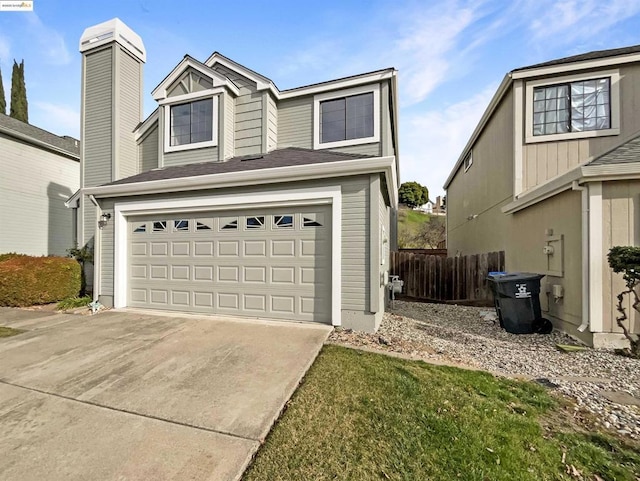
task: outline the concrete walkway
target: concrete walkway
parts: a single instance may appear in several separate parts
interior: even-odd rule
[[[162,316],[136,312],[109,311],[93,316],[70,315],[0,308],[0,325],[28,329],[24,334],[0,340],[0,480],[235,480],[240,476],[329,335],[330,326],[269,321],[246,321],[215,318]]]

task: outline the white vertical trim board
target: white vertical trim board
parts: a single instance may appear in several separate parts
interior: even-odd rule
[[[523,144],[524,140],[523,129],[524,114],[523,103],[523,96],[524,90],[522,80],[514,81],[513,93],[514,99],[513,103],[514,107],[514,199],[523,191],[524,166],[523,163]]]
[[[212,197],[180,198],[144,201],[117,202],[114,207],[114,251],[114,308],[122,308],[127,306],[128,274],[127,264],[128,252],[128,217],[134,215],[178,212],[232,209],[248,209],[260,207],[276,207],[282,205],[305,205],[323,203],[330,204],[332,209],[332,221],[331,244],[332,248],[331,265],[332,272],[331,303],[332,326],[341,326],[342,296],[341,276],[342,264],[341,250],[342,242],[342,194],[341,185],[317,188],[281,190],[272,192],[262,193],[229,194]]]
[[[589,300],[589,310],[590,328],[591,332],[602,332],[603,328],[603,264],[604,260],[603,247],[603,212],[602,189],[602,182],[594,182],[588,184],[589,200],[589,287],[590,291]]]

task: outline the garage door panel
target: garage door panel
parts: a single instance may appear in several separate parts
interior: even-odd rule
[[[245,266],[243,269],[243,281],[249,283],[266,283],[266,266]]]
[[[213,256],[214,252],[214,241],[194,241],[194,256]]]
[[[257,256],[262,257],[266,256],[266,240],[256,240],[254,241],[244,241],[243,245],[244,247],[243,251],[245,256],[249,257],[252,256]]]
[[[331,309],[330,207],[326,206],[266,210],[253,212],[239,211],[230,215],[221,213],[173,214],[132,218],[129,227],[129,306],[207,313],[222,313],[248,316],[329,322]],[[319,219],[328,225],[309,225],[309,218],[315,222]],[[143,224],[147,227],[143,231],[134,231]]]
[[[239,241],[218,241],[218,256],[232,256],[237,257],[239,254]]]

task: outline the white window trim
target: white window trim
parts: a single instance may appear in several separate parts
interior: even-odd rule
[[[617,135],[620,133],[620,74],[618,69],[614,70],[599,71],[526,82],[525,119],[525,143],[533,143],[575,139]],[[565,83],[610,77],[611,129],[595,130],[557,134],[540,135],[536,136],[533,135],[533,92],[535,87],[550,86],[561,83]]]
[[[164,152],[168,153],[218,146],[218,129],[219,107],[219,95],[210,91],[200,91],[200,92],[171,97],[162,102],[162,107],[164,110]],[[192,143],[174,146],[170,146],[171,132],[171,115],[170,110],[172,106],[208,99],[212,98],[212,140],[203,142]]]
[[[313,128],[314,132],[314,149],[324,149],[380,142],[380,84],[373,84],[337,91],[335,91],[314,95],[314,124]],[[332,142],[320,143],[320,103],[323,101],[373,92],[373,136]]]
[[[153,215],[174,212],[192,212],[218,210],[284,207],[307,205],[330,204],[332,213],[331,220],[331,305],[332,325],[341,326],[342,300],[342,191],[340,185],[316,188],[283,190],[265,193],[230,194],[213,197],[181,198],[145,201],[117,202],[114,207],[114,308],[123,308],[127,306],[128,276],[128,217],[134,215]]]
[[[473,155],[472,151],[468,151],[470,152],[465,157],[463,163],[464,168],[464,172],[467,172],[473,164]],[[469,161],[467,165],[467,159],[469,160]]]

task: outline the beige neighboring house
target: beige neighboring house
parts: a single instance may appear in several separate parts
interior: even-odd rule
[[[80,243],[95,245],[94,297],[107,306],[307,321],[372,331],[381,323],[388,291],[390,250],[394,248],[398,185],[397,72],[390,68],[280,91],[270,79],[216,52],[202,62],[186,55],[151,92],[157,107],[149,117],[142,119],[143,66],[147,57],[142,39],[121,21],[115,19],[86,29],[79,44],[82,55],[82,152],[81,191],[67,202],[81,210]]]
[[[622,276],[612,273],[607,262],[607,252],[615,245],[637,245],[640,241],[640,45],[577,55],[514,70],[506,75],[460,156],[445,185],[447,192],[448,255],[460,255],[505,250],[507,270],[543,273],[541,299],[544,313],[557,327],[595,347],[619,346],[625,342],[616,322],[616,296],[624,287]],[[640,321],[627,302],[634,332],[640,332]]]
[[[70,137],[61,137],[29,124],[0,113],[0,166],[2,171],[0,178],[0,254],[12,252],[38,256],[47,255],[67,255],[67,250],[75,246],[75,212],[65,208],[65,200],[79,188],[79,141]]]

